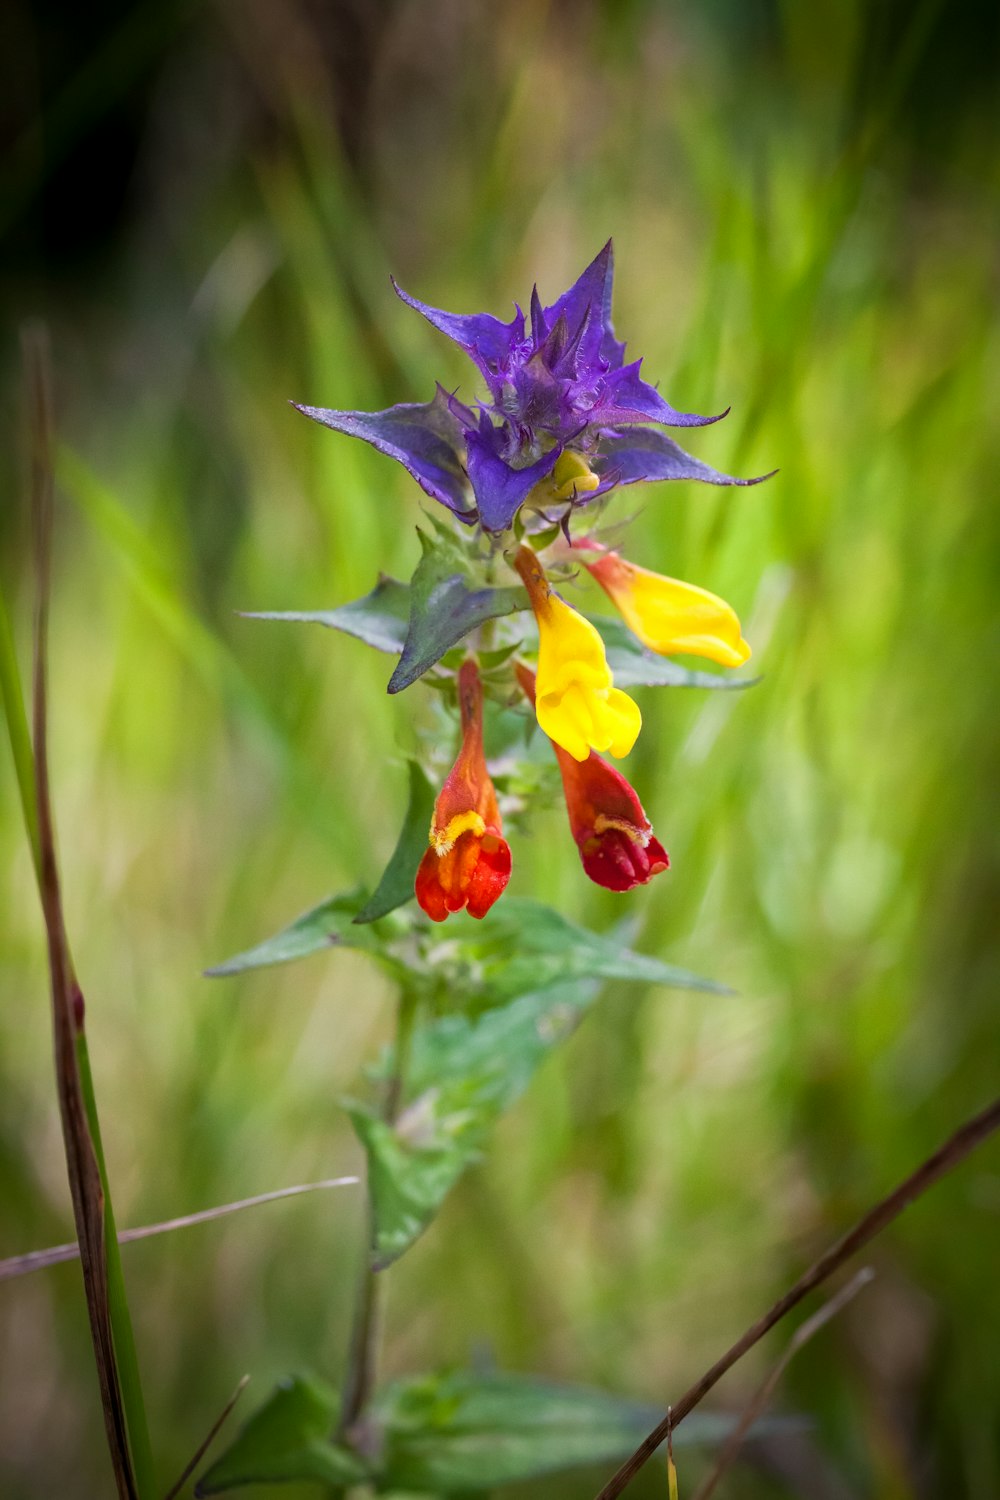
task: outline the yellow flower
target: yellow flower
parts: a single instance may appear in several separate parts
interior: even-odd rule
[[[538,724],[551,740],[579,762],[587,759],[591,751],[608,752],[617,759],[629,753],[641,729],[640,709],[629,696],[614,686],[601,637],[596,628],[552,592],[537,556],[529,546],[520,547],[514,563],[527,588],[539,629],[539,649],[535,702]]]
[[[688,654],[706,657],[726,667],[740,667],[750,658],[751,648],[742,637],[739,618],[723,599],[697,586],[657,574],[625,560],[614,552],[604,552],[596,562],[585,562],[587,569],[613,600],[630,629],[647,648],[661,655]]]

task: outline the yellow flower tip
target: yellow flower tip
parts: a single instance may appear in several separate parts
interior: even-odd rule
[[[577,452],[566,450],[557,459],[552,471],[546,478],[538,482],[529,493],[526,503],[540,509],[559,503],[571,501],[575,496],[590,493],[600,487],[600,477],[592,471],[584,455]]]
[[[751,648],[743,638],[737,614],[724,600],[700,587],[646,570],[612,553],[606,553],[597,561],[586,566],[613,600],[630,629],[647,648],[661,655],[687,654],[705,657],[729,668],[741,666],[750,658]]]

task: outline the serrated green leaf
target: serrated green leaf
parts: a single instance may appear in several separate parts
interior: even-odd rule
[[[408,585],[383,575],[370,593],[362,598],[328,611],[304,612],[245,612],[246,618],[320,624],[358,638],[382,652],[396,654],[403,650],[406,641],[410,610],[410,593]]]
[[[743,689],[754,685],[761,679],[726,675],[684,668],[672,660],[655,654],[644,647],[620,619],[606,617],[589,617],[604,640],[608,664],[612,671],[616,686],[624,688],[631,686],[674,686],[729,690]]]
[[[528,607],[526,592],[520,586],[505,588],[471,588],[464,574],[456,572],[452,558],[419,530],[423,552],[410,584],[410,613],[405,642],[400,659],[388,685],[389,693],[399,692],[411,684],[478,626],[491,619],[507,615]]]
[[[460,1372],[440,1376],[395,1382],[376,1395],[371,1416],[383,1428],[385,1456],[379,1487],[439,1494],[484,1490],[583,1465],[613,1463],[629,1455],[662,1416],[662,1409],[597,1391],[559,1385],[533,1377],[502,1373],[482,1375]],[[719,1442],[732,1425],[726,1418],[694,1413],[673,1435],[676,1447]]]
[[[366,899],[366,892],[359,888],[347,893],[329,898],[302,915],[287,927],[258,945],[206,970],[205,977],[227,977],[251,969],[289,962],[335,946],[376,951],[379,945],[371,931],[354,925],[355,918]]]
[[[340,1486],[362,1483],[369,1477],[369,1470],[355,1454],[331,1441],[339,1404],[335,1393],[322,1382],[297,1376],[281,1382],[265,1404],[247,1422],[231,1446],[197,1483],[197,1496],[211,1495],[249,1484],[270,1481],[313,1480]]]
[[[395,849],[374,893],[354,918],[354,924],[368,924],[388,914],[413,897],[417,868],[428,845],[428,833],[433,813],[435,797],[434,790],[420,765],[414,760],[409,760],[409,800],[403,826]]]
[[[521,1094],[545,1056],[572,1031],[599,991],[598,982],[576,982],[571,986],[553,986],[541,994],[528,994],[474,1018],[458,1014],[444,1016],[417,1030],[411,1042],[404,1107],[392,1125],[360,1106],[350,1108],[351,1120],[366,1152],[374,1223],[373,1266],[380,1270],[399,1257],[429,1225],[447,1194],[467,1165],[483,1152],[490,1130],[503,1111]]]

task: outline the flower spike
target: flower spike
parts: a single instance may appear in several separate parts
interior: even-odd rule
[[[582,558],[587,569],[614,602],[632,632],[649,649],[660,655],[686,654],[702,656],[730,668],[742,666],[751,656],[751,648],[742,636],[739,618],[723,599],[698,586],[658,574],[630,562],[613,551],[602,551],[595,542],[577,542],[575,549],[601,553],[595,561]]]
[[[415,881],[415,892],[419,905],[434,922],[444,921],[450,913],[466,908],[472,917],[481,919],[506,888],[511,872],[511,852],[504,838],[495,791],[485,763],[482,712],[483,695],[477,664],[469,657],[458,672],[458,691],[463,745],[435,803],[428,848],[421,861]]]
[[[630,753],[641,728],[641,711],[632,699],[614,686],[612,674],[607,664],[604,644],[597,629],[553,592],[534,550],[522,544],[513,562],[527,589],[539,630],[539,649],[536,698],[536,713],[541,729],[576,761],[585,761],[592,750],[608,751],[617,759]]]
[[[623,775],[593,751],[582,763],[570,755],[557,743],[552,741],[562,779],[571,831],[579,851],[584,870],[591,880],[611,891],[626,892],[669,868],[669,856],[654,834],[635,791]],[[516,664],[517,678],[528,700],[535,704],[535,676],[526,665]]]

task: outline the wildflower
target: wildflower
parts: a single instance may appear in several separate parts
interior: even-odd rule
[[[552,741],[561,774],[572,835],[577,844],[585,872],[596,883],[610,890],[625,892],[669,868],[669,856],[655,836],[634,789],[619,771],[593,751],[582,763]],[[516,668],[518,680],[529,701],[535,702],[535,676],[528,668],[519,662]]]
[[[570,288],[547,308],[533,289],[528,320],[518,306],[509,323],[487,314],[456,315],[425,305],[392,282],[398,296],[469,354],[487,388],[489,400],[472,409],[439,387],[430,403],[398,405],[375,413],[298,406],[304,414],[331,428],[361,438],[405,466],[426,492],[470,524],[478,521],[487,532],[505,532],[530,494],[555,476],[554,489],[571,509],[591,502],[617,485],[649,480],[690,478],[721,485],[744,485],[759,482],[729,477],[692,457],[656,427],[699,427],[720,419],[680,412],[640,376],[641,359],[624,364],[625,345],[616,338],[610,318],[614,254],[610,240]],[[566,484],[575,474],[586,482]]]
[[[552,592],[538,558],[530,547],[521,545],[513,563],[526,585],[539,629],[539,647],[535,703],[538,723],[551,740],[577,761],[585,761],[592,750],[608,750],[617,759],[629,753],[641,729],[641,712],[633,700],[614,686],[601,636],[595,627]]]
[[[415,894],[423,911],[436,922],[444,921],[449,913],[466,908],[471,916],[481,919],[506,888],[511,870],[511,852],[503,836],[495,791],[486,767],[483,743],[482,690],[476,663],[471,657],[463,663],[457,676],[463,745],[436,801],[429,836],[429,846],[420,863],[415,882]]]
[[[706,657],[726,667],[740,667],[750,658],[751,648],[742,637],[739,618],[723,599],[698,586],[660,575],[628,561],[613,551],[604,551],[592,542],[582,542],[575,546],[602,553],[596,561],[583,560],[587,569],[616,605],[630,629],[647,648],[663,656],[681,653]]]

